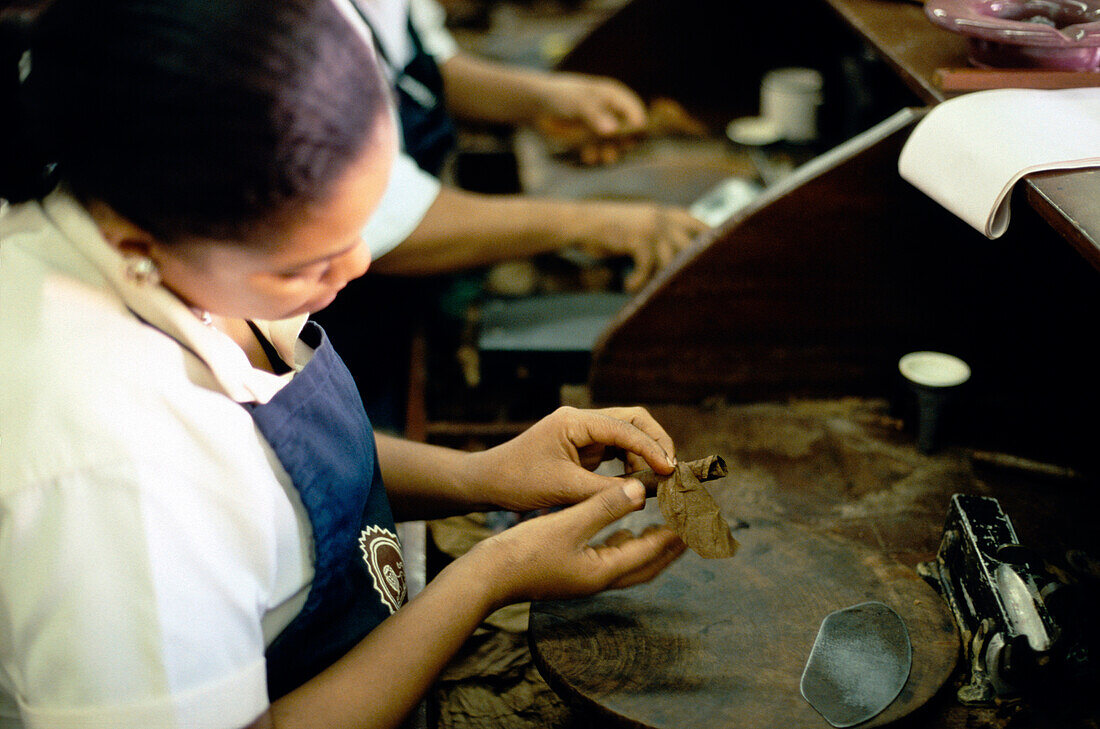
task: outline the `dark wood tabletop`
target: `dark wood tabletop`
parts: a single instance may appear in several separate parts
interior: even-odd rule
[[[910,570],[883,557],[881,553],[782,521],[749,516],[749,527],[738,531],[742,549],[730,559],[705,560],[691,552],[651,583],[619,593],[607,593],[585,600],[535,604],[532,609],[529,630],[536,664],[555,690],[614,726],[661,728],[761,729],[827,726],[800,694],[799,682],[821,622],[830,613],[873,601],[887,605],[903,619],[913,651],[904,692],[883,712],[864,724],[867,728],[892,722],[922,707],[946,683],[955,665],[958,646],[952,617],[935,593]]]
[[[668,428],[683,459],[717,452],[725,457],[731,474],[708,485],[743,546],[729,560],[705,560],[690,554],[652,584],[576,602],[534,604],[529,632],[536,662],[551,685],[597,727],[828,727],[799,694],[798,682],[822,617],[831,611],[871,599],[887,603],[905,619],[913,646],[913,672],[905,691],[885,713],[864,725],[1004,729],[1083,729],[1098,726],[1100,709],[1087,692],[986,706],[964,706],[954,697],[966,664],[954,662],[959,646],[951,620],[937,594],[917,578],[916,565],[933,558],[940,544],[948,503],[954,492],[996,497],[1025,545],[1036,549],[1053,564],[1064,565],[1069,549],[1100,554],[1100,533],[1082,513],[1096,515],[1096,482],[991,463],[988,458],[951,443],[935,454],[921,454],[884,401],[849,399],[737,405],[716,401],[703,406],[653,406],[650,411]]]

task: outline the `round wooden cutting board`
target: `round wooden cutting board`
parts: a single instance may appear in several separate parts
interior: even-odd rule
[[[690,552],[651,583],[582,600],[537,603],[532,606],[529,633],[534,660],[549,684],[578,709],[599,719],[598,725],[660,729],[706,728],[711,729],[795,729],[831,726],[800,696],[799,681],[822,620],[833,611],[868,601],[879,601],[893,608],[905,623],[912,645],[912,670],[902,693],[885,711],[859,727],[878,726],[900,718],[925,703],[947,681],[957,661],[958,639],[951,615],[940,596],[908,568],[867,547],[789,523],[756,521],[734,533],[742,546],[733,558],[707,561]]]

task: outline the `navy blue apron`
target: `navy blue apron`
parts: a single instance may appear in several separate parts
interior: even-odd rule
[[[455,126],[445,107],[443,79],[435,59],[424,48],[410,18],[406,26],[413,52],[412,58],[404,68],[398,68],[390,61],[378,36],[366,15],[356,4],[356,9],[374,35],[377,52],[392,72],[399,119],[401,124],[405,152],[424,170],[433,175],[439,175],[447,156],[456,144]]]
[[[438,175],[448,155],[456,145],[456,133],[453,121],[445,107],[443,79],[435,59],[425,51],[419,37],[410,21],[408,31],[414,50],[414,56],[397,77],[395,83],[398,102],[398,109],[406,151],[422,169],[434,175]]]
[[[244,404],[296,487],[312,525],[315,575],[303,608],[266,650],[269,700],[275,700],[314,677],[345,654],[407,600],[404,567],[391,510],[383,487],[373,432],[352,377],[320,326],[310,321],[303,330],[301,339],[316,350],[310,362],[266,404]],[[275,368],[282,364],[273,348],[257,330],[257,336]]]

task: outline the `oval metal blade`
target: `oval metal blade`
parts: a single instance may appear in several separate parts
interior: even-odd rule
[[[911,669],[912,651],[908,632],[903,621],[895,611],[881,602],[868,602],[831,613],[823,620],[802,676],[800,686],[803,697],[832,725],[839,728],[850,727],[866,721],[880,713],[899,695],[907,680]]]

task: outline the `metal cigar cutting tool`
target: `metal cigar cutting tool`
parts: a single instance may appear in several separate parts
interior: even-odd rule
[[[1032,550],[1020,545],[1013,525],[995,498],[957,494],[952,497],[937,560],[920,565],[919,573],[937,588],[954,614],[969,672],[968,680],[958,691],[958,699],[965,704],[989,704],[995,700],[1016,698],[1039,683],[1061,684],[1089,671],[1088,649],[1079,629],[1084,614],[1076,593]]]

